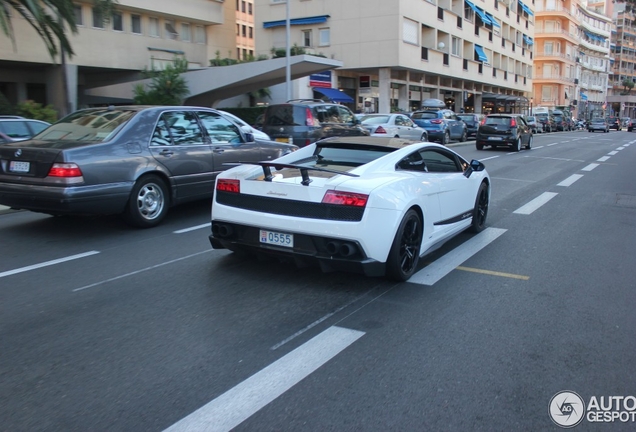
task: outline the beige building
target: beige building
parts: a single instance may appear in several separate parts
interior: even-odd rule
[[[532,90],[532,72],[534,24],[531,4],[518,1],[418,0],[290,0],[291,44],[304,48],[307,52],[343,61],[344,66],[329,74],[301,79],[293,83],[293,98],[309,98],[321,96],[325,84],[344,93],[353,99],[349,105],[358,110],[386,112],[397,109],[406,111],[419,108],[422,100],[429,98],[444,99],[452,109],[481,112],[528,112],[528,97]],[[286,0],[255,0],[257,33],[256,54],[267,54],[273,49],[284,49],[286,44]],[[274,92],[276,103],[284,99],[285,92]]]
[[[236,6],[236,58],[240,60],[247,60],[254,57],[255,47],[254,10],[254,5],[253,0],[235,0]]]

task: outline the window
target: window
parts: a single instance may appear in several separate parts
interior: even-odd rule
[[[236,35],[239,36],[240,34],[240,24],[236,24]]]
[[[240,9],[240,0],[236,0],[236,11],[239,11]]]
[[[102,28],[104,27],[104,23],[103,18],[101,13],[98,9],[94,8],[92,10],[92,26],[95,28]]]
[[[248,3],[248,13],[249,15],[253,15],[253,5],[252,3]]]
[[[243,37],[246,37],[247,35],[247,29],[246,25],[242,25],[242,32],[241,32]]]
[[[205,27],[201,26],[196,26],[195,29],[195,42],[199,44],[205,44],[206,42],[206,38]]]
[[[419,27],[419,23],[407,18],[403,18],[403,41],[410,44],[419,45],[418,34]]]
[[[166,20],[164,25],[166,32],[166,37],[169,39],[177,39],[178,35],[177,30],[176,32],[175,24],[174,20]]]
[[[468,21],[472,23],[474,20],[474,11],[471,7],[466,4],[464,10],[464,18]]]
[[[153,37],[158,37],[160,36],[159,23],[158,18],[150,17],[149,20],[149,35]]]
[[[200,128],[195,115],[191,112],[168,112],[161,115],[151,139],[151,146],[194,145],[201,145],[205,144],[202,131]]]
[[[131,14],[131,32],[135,34],[142,34],[141,25],[141,17],[142,16],[133,14],[132,16]]]
[[[246,11],[246,1],[242,1],[241,8],[241,12],[245,13]]]
[[[253,27],[249,26],[248,29],[248,37],[251,39],[253,39]]]
[[[330,44],[330,29],[328,28],[322,28],[324,29],[319,29],[319,45],[322,46],[329,46]]]
[[[459,56],[460,54],[460,39],[456,37],[452,37],[451,50],[451,54],[455,56]]]
[[[240,133],[236,125],[218,114],[210,112],[197,112],[198,115],[213,144],[222,143],[238,143],[242,142]]]
[[[190,42],[191,40],[191,27],[189,23],[182,23],[181,26],[181,31],[180,36],[182,41],[186,42]]]
[[[553,43],[551,42],[545,42],[544,45],[544,53],[547,54],[552,54],[553,52]]]
[[[123,21],[122,14],[119,12],[113,12],[112,18],[113,30],[116,31],[123,31]]]
[[[77,26],[82,26],[83,24],[82,6],[80,5],[74,5],[74,12],[75,22]]]
[[[301,33],[303,33],[303,47],[311,47],[312,45],[312,31],[310,30],[305,30]]]

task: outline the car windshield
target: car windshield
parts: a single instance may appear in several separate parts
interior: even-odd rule
[[[602,124],[606,122],[603,120],[592,120],[592,123],[597,124]]]
[[[116,134],[137,111],[118,109],[104,109],[102,110],[79,111],[65,117],[49,127],[34,137],[35,140],[52,141],[77,141],[100,142],[106,141]]]
[[[527,121],[531,122],[534,121],[535,121],[535,117],[533,116],[529,116],[528,118],[527,116]]]
[[[365,124],[384,124],[389,122],[389,116],[381,115],[369,115],[362,118],[361,122]]]

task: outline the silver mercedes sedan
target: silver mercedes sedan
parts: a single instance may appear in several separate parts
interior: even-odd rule
[[[67,116],[27,141],[4,144],[0,147],[0,204],[17,209],[23,209],[55,215],[66,214],[122,214],[130,225],[141,227],[153,227],[165,218],[169,207],[184,202],[207,198],[213,196],[215,177],[228,167],[227,163],[269,161],[296,150],[294,145],[257,139],[216,110],[202,107],[172,106],[125,106],[81,110]]]

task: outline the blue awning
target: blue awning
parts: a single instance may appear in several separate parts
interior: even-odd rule
[[[472,8],[475,13],[481,18],[482,22],[489,25],[493,25],[493,23],[490,19],[485,11],[478,7],[468,0],[465,0],[465,2],[468,6]]]
[[[354,99],[345,93],[337,89],[331,88],[322,88],[321,87],[312,89],[316,92],[320,93],[329,98],[332,102],[349,103],[354,103]]]
[[[328,15],[320,15],[322,16],[317,16],[301,18],[290,19],[290,25],[305,25],[325,23],[330,16]],[[263,28],[270,28],[282,26],[286,26],[286,20],[280,20],[276,21],[263,22]]]
[[[496,27],[500,27],[501,29],[501,26],[496,19],[496,18],[489,13],[487,11],[486,14],[492,23],[492,25]]]
[[[522,8],[528,15],[533,16],[534,14],[531,9],[520,0],[518,0],[519,6],[520,4]]]
[[[475,52],[477,55],[479,59],[479,61],[488,63],[488,58],[485,53],[482,47],[478,45],[475,45]]]
[[[524,42],[528,45],[533,45],[533,43],[534,43],[532,38],[526,35],[523,35]]]

